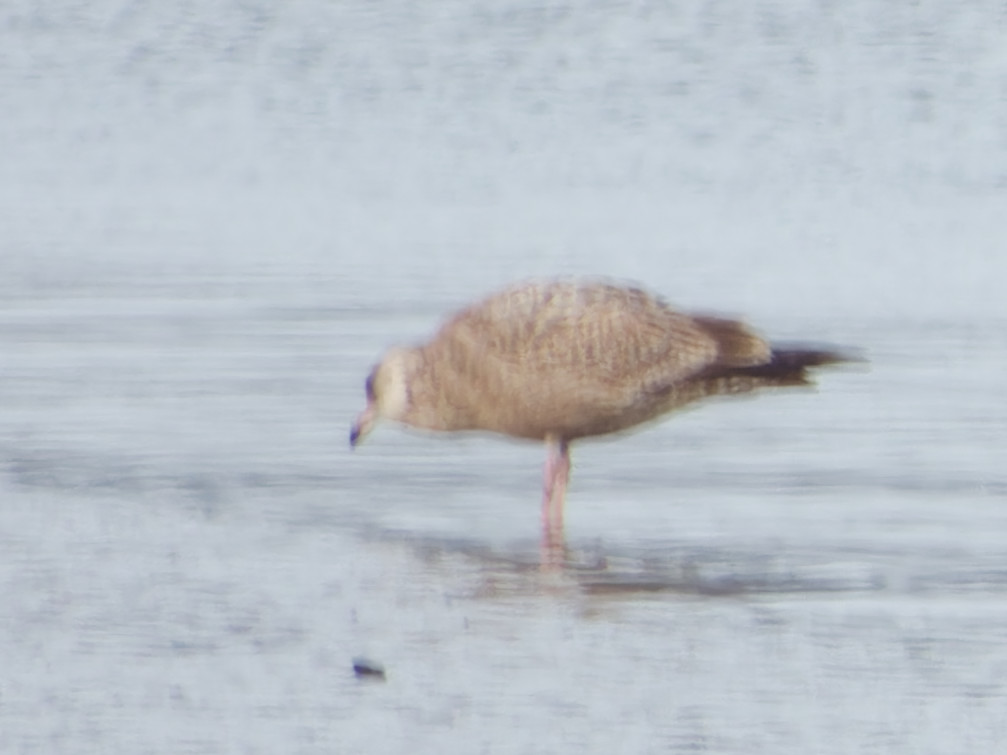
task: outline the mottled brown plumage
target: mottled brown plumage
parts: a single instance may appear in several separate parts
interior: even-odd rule
[[[640,289],[593,281],[528,281],[498,293],[452,316],[429,343],[414,348],[391,350],[368,378],[368,406],[354,427],[351,438],[354,446],[380,416],[420,428],[441,431],[485,430],[520,438],[546,441],[558,449],[547,476],[547,502],[561,494],[569,464],[566,448],[572,440],[627,430],[704,397],[747,392],[762,387],[807,384],[806,368],[844,360],[838,353],[811,349],[772,350],[767,342],[736,320],[682,314]]]

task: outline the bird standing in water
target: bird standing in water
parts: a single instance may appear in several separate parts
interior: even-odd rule
[[[761,388],[809,385],[808,368],[850,360],[834,350],[799,347],[774,348],[740,321],[678,312],[659,299],[637,288],[598,281],[556,280],[522,282],[456,313],[426,345],[389,350],[366,380],[367,405],[352,427],[350,441],[355,448],[380,417],[432,431],[486,431],[547,443],[542,512],[544,549],[563,548],[563,501],[570,474],[570,444],[578,439],[628,430],[705,397],[745,393]]]

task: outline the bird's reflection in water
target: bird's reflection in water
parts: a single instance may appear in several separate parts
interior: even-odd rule
[[[372,531],[368,539],[401,542],[414,550],[422,562],[435,562],[452,559],[469,563],[476,578],[472,592],[484,596],[517,592],[551,591],[560,586],[587,596],[628,596],[655,594],[718,598],[730,598],[869,593],[886,589],[889,585],[882,568],[816,552],[778,554],[718,546],[687,546],[677,543],[636,545],[623,543],[608,544],[600,540],[554,548],[546,557],[532,540],[495,546],[459,537],[424,536],[399,532]]]

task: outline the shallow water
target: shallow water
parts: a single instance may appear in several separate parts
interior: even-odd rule
[[[839,9],[758,3],[739,13],[610,2],[578,10],[548,3],[393,5],[303,3],[281,9],[210,2],[188,12],[136,4],[16,4],[0,12],[4,169],[0,174],[0,474],[0,752],[629,752],[798,753],[994,751],[1004,738],[1007,477],[1000,462],[1007,409],[1002,199],[1005,163],[998,17],[984,5],[934,3],[900,11],[865,0]],[[744,314],[769,337],[857,346],[871,365],[822,371],[818,389],[713,403],[627,437],[575,446],[564,569],[539,570],[540,447],[485,437],[431,437],[384,426],[353,454],[346,438],[368,368],[386,346],[425,337],[451,308],[517,277],[575,273],[635,279],[686,307]],[[384,666],[384,682],[354,677],[358,655]]]

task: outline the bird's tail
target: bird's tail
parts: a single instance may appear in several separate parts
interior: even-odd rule
[[[760,365],[729,368],[726,376],[751,379],[756,385],[775,386],[795,386],[808,385],[812,383],[808,370],[812,368],[834,364],[866,361],[860,355],[827,348],[804,347],[795,345],[791,346],[773,348],[770,361]]]
[[[867,361],[857,353],[833,348],[794,345],[772,348],[769,360],[759,365],[736,366],[714,365],[696,377],[670,386],[660,410],[657,414],[678,409],[698,400],[713,397],[745,394],[765,388],[809,386],[812,382],[809,369],[835,364]]]

